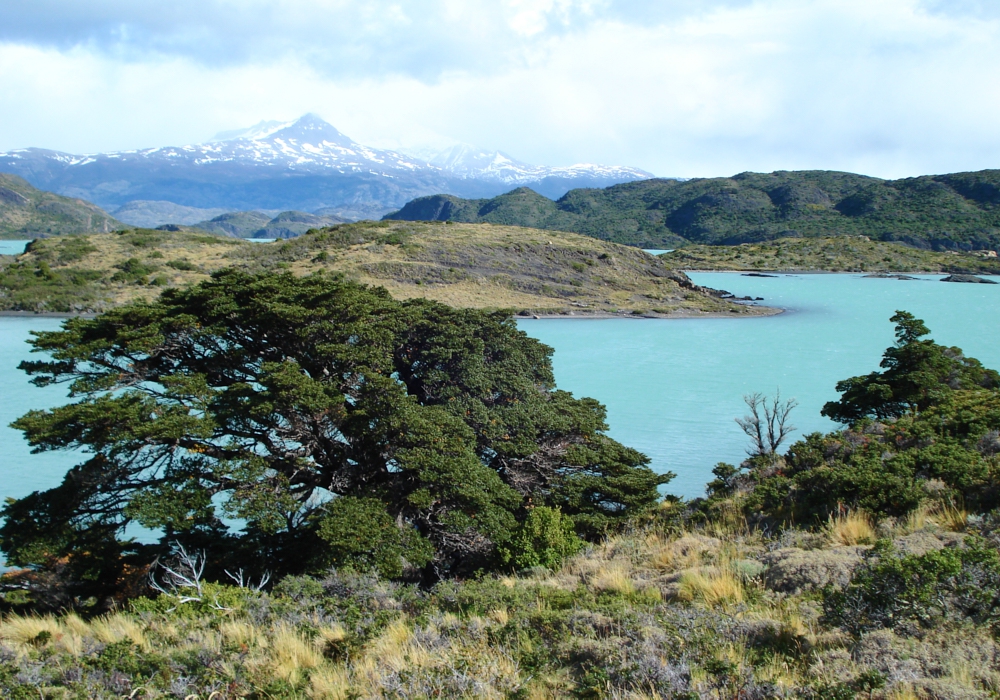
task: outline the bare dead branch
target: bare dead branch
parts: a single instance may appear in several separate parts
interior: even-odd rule
[[[759,392],[744,395],[743,399],[750,411],[749,415],[734,420],[751,440],[747,452],[751,457],[776,454],[779,447],[796,428],[788,422],[791,411],[799,404],[794,398],[782,402],[779,388],[773,398],[769,399]]]

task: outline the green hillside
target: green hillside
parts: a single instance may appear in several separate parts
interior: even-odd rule
[[[0,173],[0,239],[32,238],[67,234],[108,232],[123,225],[94,205],[82,200],[69,198],[36,189],[23,179],[14,175]]]
[[[576,189],[554,202],[524,187],[492,199],[466,200],[444,194],[416,199],[386,218],[408,220],[447,220],[527,226],[575,232],[619,243],[650,248],[672,248],[691,243],[736,244],[792,237],[819,237],[842,235],[865,235],[880,241],[898,241],[919,248],[965,250],[995,249],[1000,246],[1000,170],[917,177],[891,181],[847,173],[823,171],[780,171],[769,174],[744,173],[728,178],[693,179],[686,181],[656,179],[626,183],[603,189]]]
[[[284,211],[273,217],[258,211],[241,211],[227,213],[195,225],[200,229],[215,233],[243,238],[290,238],[301,235],[312,229],[317,229],[348,222],[342,217],[331,215],[319,215],[298,211]]]
[[[850,236],[824,238],[781,239],[759,243],[748,243],[735,246],[690,245],[659,256],[670,266],[676,269],[697,270],[744,270],[802,272],[828,271],[832,272],[953,273],[1000,275],[1000,259],[977,252],[937,251],[923,250],[897,243],[873,241],[866,237]]]

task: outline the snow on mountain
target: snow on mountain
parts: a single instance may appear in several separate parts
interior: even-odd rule
[[[493,181],[515,186],[520,186],[550,178],[564,178],[568,179],[587,178],[627,181],[655,177],[650,173],[630,167],[581,164],[559,167],[529,165],[500,151],[485,151],[466,144],[459,144],[429,157],[430,163],[460,178]]]
[[[162,147],[71,157],[67,160],[71,166],[87,165],[94,162],[115,160],[132,162],[145,161],[155,164],[207,165],[224,163],[276,167],[292,170],[386,173],[399,170],[412,171],[428,168],[427,164],[395,152],[369,148],[355,142],[315,115],[308,114],[293,122],[263,122],[249,129],[219,134],[228,137],[199,144],[176,147]]]
[[[359,144],[316,115],[308,114],[292,122],[264,121],[250,128],[222,133],[205,143],[174,147],[161,147],[78,156],[34,147],[0,154],[0,171],[20,175],[36,187],[91,201],[110,211],[134,201],[170,203],[188,207],[234,210],[266,209],[311,211],[332,207],[346,216],[373,216],[396,209],[416,197],[440,193],[469,197],[491,197],[525,184],[548,197],[557,198],[573,187],[605,187],[616,183],[652,177],[638,169],[583,164],[565,167],[530,166],[498,151],[492,152],[461,145],[440,153],[418,156]]]

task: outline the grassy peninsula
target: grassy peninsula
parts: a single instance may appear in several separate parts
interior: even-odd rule
[[[731,245],[793,236],[826,237],[846,234],[867,236],[875,240],[896,241],[922,248],[965,250],[1000,248],[1000,170],[983,171],[888,180],[834,171],[781,171],[770,173],[743,173],[730,177],[681,180],[653,179],[626,183],[602,189],[574,189],[555,202],[525,187],[491,199],[463,199],[445,194],[415,199],[387,218],[396,219],[486,222],[571,231],[611,241],[646,248],[673,248],[687,244]]]
[[[642,251],[574,234],[482,224],[449,224],[434,222],[363,222],[320,229],[280,243],[258,244],[190,229],[175,231],[135,229],[108,234],[37,240],[24,255],[0,269],[0,308],[7,310],[64,312],[98,312],[134,299],[151,299],[165,288],[186,286],[206,279],[214,271],[228,266],[247,271],[288,270],[299,276],[317,272],[338,273],[362,283],[383,286],[397,299],[429,298],[460,308],[508,308],[531,314],[621,314],[669,317],[713,313],[763,314],[772,310],[735,304],[691,283],[687,276]]]
[[[783,238],[771,241],[728,246],[690,245],[659,256],[671,267],[690,270],[741,270],[797,272],[834,272],[980,274],[993,275],[1000,274],[1000,259],[979,252],[931,251],[891,242],[874,241],[862,236],[839,236],[818,238]]]
[[[15,175],[0,173],[0,239],[18,239],[69,234],[113,231],[122,225],[98,207],[86,201],[65,197],[35,188],[22,178]]]

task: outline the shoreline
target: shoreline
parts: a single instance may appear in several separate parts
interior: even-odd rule
[[[515,320],[536,320],[559,319],[575,320],[616,319],[645,320],[677,320],[715,318],[741,319],[752,318],[766,318],[788,313],[789,309],[767,306],[747,306],[760,311],[755,313],[709,312],[687,312],[667,314],[646,313],[642,314],[599,312],[537,313],[523,315],[519,312],[514,314]]]
[[[748,305],[744,307],[758,310],[750,313],[714,312],[683,312],[667,314],[660,314],[649,312],[642,314],[623,313],[574,311],[565,313],[523,313],[519,311],[513,312],[513,317],[517,320],[568,319],[601,319],[664,320],[710,318],[752,318],[769,317],[787,313],[787,309],[777,307]],[[60,319],[83,318],[90,319],[95,318],[100,314],[92,313],[83,313],[39,312],[8,310],[0,310],[0,318],[43,318]]]
[[[61,318],[65,319],[76,318],[96,318],[99,314],[91,312],[76,313],[60,312],[41,312],[10,310],[0,310],[0,317],[14,317],[37,318]]]

